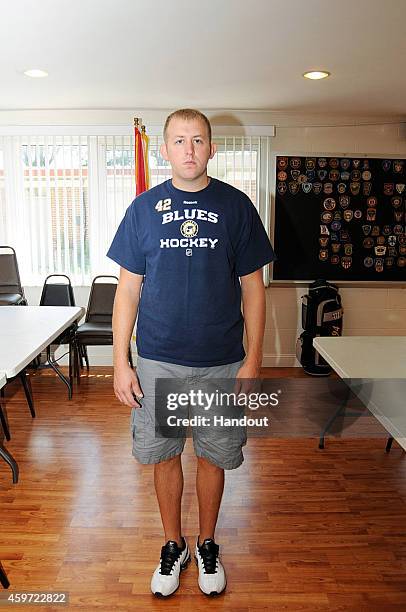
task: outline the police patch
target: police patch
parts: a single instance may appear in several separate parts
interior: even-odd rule
[[[376,218],[376,209],[372,208],[368,208],[367,211],[367,217],[366,217],[368,221],[374,221]]]
[[[332,212],[328,211],[324,211],[321,215],[321,221],[326,224],[331,222],[333,218],[333,216]]]
[[[325,182],[323,189],[324,193],[328,195],[332,193],[333,191],[333,184],[328,182],[326,184]]]
[[[333,181],[337,181],[340,177],[340,172],[336,169],[331,169],[329,173],[329,179]]]
[[[383,160],[382,165],[383,170],[386,172],[390,170],[392,164],[391,160],[385,159],[387,160]]]
[[[319,158],[318,159],[318,164],[320,168],[325,168],[327,165],[327,159],[323,157]]]
[[[295,196],[298,192],[300,187],[299,183],[295,181],[291,181],[288,185],[290,193]]]
[[[363,185],[363,195],[368,197],[371,191],[372,183],[370,182],[364,182]]]
[[[366,268],[372,267],[374,262],[372,257],[368,256],[364,258],[364,264]]]
[[[327,170],[323,170],[318,170],[317,173],[318,176],[321,181],[322,181],[326,178],[327,174]]]
[[[360,190],[360,183],[352,182],[350,184],[350,190],[352,195],[358,195]]]
[[[392,183],[384,183],[384,195],[392,195],[394,191],[394,184]]]
[[[317,195],[321,193],[322,189],[322,183],[318,182],[314,182],[316,183],[313,183],[313,192]]]
[[[312,183],[308,182],[304,182],[303,184],[302,182],[302,189],[305,194],[307,194],[311,192],[313,186]]]
[[[365,181],[370,181],[371,177],[372,176],[370,171],[368,170],[364,170],[362,173],[362,179]]]
[[[287,168],[288,162],[288,157],[278,157],[277,164],[279,169],[283,170]]]
[[[383,258],[376,258],[375,261],[375,270],[378,272],[382,272],[384,267],[384,262]]]
[[[323,207],[327,210],[329,211],[334,210],[336,206],[336,202],[334,198],[326,198],[323,203]]]
[[[404,164],[403,160],[395,160],[393,163],[393,171],[396,173],[402,173]]]
[[[348,256],[345,256],[341,257],[341,264],[343,268],[347,270],[348,269],[351,267],[352,263],[352,257]]]
[[[354,218],[358,220],[362,218],[362,211],[360,209],[356,209],[354,212]]]
[[[277,185],[277,190],[280,195],[284,195],[286,193],[287,189],[287,187],[286,182],[279,182]]]
[[[286,181],[287,179],[287,173],[284,171],[279,171],[277,175],[278,180],[281,181]]]
[[[297,180],[299,184],[302,184],[308,181],[308,177],[304,174],[300,174]]]
[[[350,166],[350,160],[346,158],[342,158],[340,161],[341,168],[344,170],[347,170]]]
[[[406,185],[403,183],[398,183],[395,185],[396,191],[400,194],[402,194],[404,192],[405,188]]]
[[[348,207],[350,203],[350,197],[347,195],[341,195],[339,198],[339,205],[344,209]]]

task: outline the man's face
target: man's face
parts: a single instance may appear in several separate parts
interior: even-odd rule
[[[206,174],[207,165],[209,159],[213,158],[216,151],[216,145],[210,144],[206,126],[204,122],[200,119],[186,120],[174,117],[170,122],[167,129],[166,142],[161,145],[161,154],[164,159],[170,162],[172,168],[173,178],[186,182],[192,183],[201,177]]]

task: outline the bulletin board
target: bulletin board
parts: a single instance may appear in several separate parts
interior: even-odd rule
[[[313,280],[321,277],[330,280],[367,281],[406,281],[406,186],[405,159],[356,157],[291,156],[277,155],[275,167],[275,208],[274,245],[277,257],[273,269],[273,279],[284,281]]]

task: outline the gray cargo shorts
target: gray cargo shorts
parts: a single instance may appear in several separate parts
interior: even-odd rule
[[[138,357],[136,371],[144,397],[139,400],[140,407],[131,408],[130,427],[133,441],[132,454],[141,464],[155,464],[169,459],[182,453],[185,444],[186,436],[176,437],[160,437],[156,435],[155,420],[155,382],[157,378],[171,378],[198,381],[204,382],[211,378],[218,379],[234,379],[243,362],[241,361],[225,365],[206,367],[192,367],[157,361],[149,359]],[[202,457],[219,467],[227,470],[234,469],[240,466],[244,459],[242,448],[247,442],[247,436],[246,427],[238,426],[214,431],[214,428],[191,427],[195,453],[197,457]]]

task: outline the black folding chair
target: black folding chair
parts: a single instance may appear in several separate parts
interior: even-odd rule
[[[23,288],[21,284],[16,253],[13,247],[7,246],[0,246],[0,305],[26,305],[27,301],[25,297]]]
[[[46,352],[47,362],[45,366],[49,365],[67,386],[69,399],[72,399],[74,358],[75,344],[75,335],[77,328],[77,323],[75,322],[59,336],[47,347]],[[73,289],[69,277],[63,274],[52,274],[45,279],[40,300],[40,306],[75,306],[75,301]],[[51,345],[69,345],[69,381],[63,374],[56,365],[51,356]],[[54,282],[57,278],[59,282]]]
[[[86,346],[113,345],[112,317],[114,301],[118,280],[116,276],[105,275],[95,276],[92,283],[86,314],[85,322],[79,326],[76,332],[76,355],[81,367],[83,367],[82,360],[82,356],[84,359],[88,370],[89,368],[89,361]],[[131,348],[129,347],[128,355],[129,363],[133,367]],[[78,384],[80,383],[79,368],[79,364],[76,368]]]

